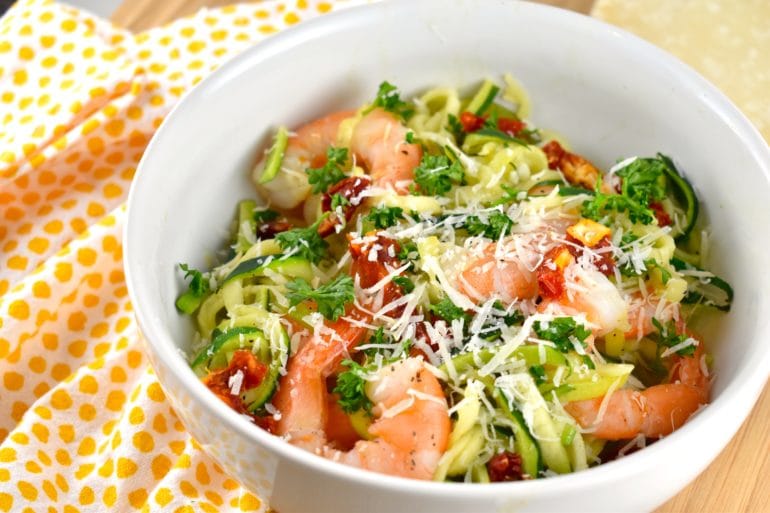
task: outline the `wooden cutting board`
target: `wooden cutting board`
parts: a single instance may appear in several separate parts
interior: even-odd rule
[[[686,488],[658,509],[655,513],[686,513],[690,512],[707,513],[770,512],[770,487],[764,481],[770,477],[770,424],[770,384],[768,384],[750,416],[734,438],[712,464]],[[166,23],[179,17],[191,14],[203,7],[212,7],[230,4],[232,0],[131,0],[124,0],[112,16],[112,22],[135,31],[139,31]],[[537,0],[537,1],[587,14],[591,11],[595,0]],[[645,489],[638,493],[648,493]]]

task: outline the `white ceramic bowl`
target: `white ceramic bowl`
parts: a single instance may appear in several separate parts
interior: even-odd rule
[[[640,511],[651,509],[676,493],[719,453],[747,415],[767,377],[769,365],[770,274],[767,270],[770,184],[770,151],[753,127],[719,91],[674,58],[620,30],[579,15],[534,4],[501,0],[400,0],[351,9],[305,23],[241,54],[196,87],[165,121],[145,153],[130,193],[125,258],[129,291],[152,364],[172,404],[191,433],[226,470],[282,512],[327,512]],[[179,261],[206,268],[222,245],[238,199],[255,196],[247,175],[257,152],[276,123],[295,125],[334,110],[360,106],[385,78],[409,94],[440,84],[468,85],[509,71],[521,81],[532,96],[534,123],[562,132],[578,151],[605,168],[621,156],[662,152],[672,155],[698,190],[714,233],[711,266],[733,284],[736,294],[733,310],[706,335],[717,365],[712,404],[673,435],[629,457],[568,476],[488,486],[410,481],[345,467],[302,451],[259,429],[214,397],[195,377],[183,356],[193,335],[190,319],[177,314],[173,301],[184,285],[175,266]]]

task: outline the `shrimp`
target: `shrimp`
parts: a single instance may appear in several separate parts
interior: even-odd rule
[[[289,138],[282,162],[280,172],[269,182],[260,185],[259,180],[264,170],[267,158],[263,158],[254,168],[252,172],[252,177],[259,193],[277,207],[288,210],[296,207],[306,200],[310,195],[311,189],[305,169],[322,167],[327,161],[326,153],[329,147],[336,144],[339,127],[342,121],[354,115],[354,111],[342,111],[328,115],[299,127]]]
[[[450,423],[447,404],[439,380],[426,369],[421,358],[408,358],[382,368],[367,385],[367,395],[375,405],[372,411],[376,420],[368,429],[373,440],[358,440],[350,451],[341,451],[329,445],[326,428],[330,415],[335,414],[329,406],[326,380],[337,368],[349,349],[359,342],[367,331],[341,319],[327,328],[331,334],[314,336],[303,344],[298,352],[289,362],[286,374],[272,403],[282,413],[275,432],[287,438],[293,444],[331,459],[362,468],[389,474],[420,479],[430,479],[447,447]]]
[[[559,315],[573,316],[581,313],[585,315],[595,337],[603,336],[620,327],[627,328],[627,313],[626,304],[614,284],[601,272],[592,266],[584,267],[574,260],[567,249],[563,246],[552,249],[546,256],[543,263],[537,270],[538,283],[543,301],[538,307],[539,311]]]
[[[651,294],[643,297],[639,294],[633,294],[628,300],[628,318],[630,329],[625,332],[624,336],[629,339],[639,339],[655,331],[656,329],[652,321],[653,317],[663,324],[673,320],[677,321],[677,325],[681,330],[684,326],[684,322],[679,315],[679,303],[671,303],[666,306],[660,306],[662,299]]]
[[[350,451],[344,452],[326,447],[322,453],[327,457],[357,467],[398,476],[427,480],[431,479],[447,446],[451,427],[447,404],[440,382],[425,366],[422,358],[411,357],[383,367],[367,385],[367,394],[374,404],[372,411],[375,418],[368,431],[375,439],[358,441]]]
[[[326,380],[339,366],[341,362],[352,348],[363,340],[368,330],[364,328],[344,317],[334,322],[325,324],[312,336],[302,342],[296,354],[289,359],[286,374],[280,381],[279,388],[273,399],[273,404],[281,414],[276,430],[277,434],[287,436],[291,443],[312,451],[322,448],[325,438],[325,427],[328,414]],[[348,315],[355,320],[364,320],[366,315],[355,309]]]
[[[641,391],[624,389],[613,392],[606,402],[604,415],[599,418],[599,413],[606,398],[598,398],[568,403],[564,407],[582,427],[592,429],[592,434],[599,438],[610,440],[630,439],[640,434],[648,438],[659,438],[667,435],[680,427],[702,406],[709,402],[709,380],[701,364],[702,344],[700,344],[693,355],[684,357],[677,356],[668,383],[653,386]]]
[[[535,297],[538,291],[538,283],[535,275],[515,254],[507,253],[500,258],[496,253],[496,243],[490,243],[484,250],[482,256],[471,261],[459,275],[459,291],[474,300],[479,301],[497,297],[506,302],[511,302],[517,299],[529,299]]]
[[[414,170],[420,163],[422,156],[422,150],[419,145],[406,142],[407,128],[392,114],[381,109],[377,108],[366,114],[356,125],[353,131],[350,143],[351,152],[362,162],[375,184],[381,187],[390,187],[400,194],[408,193],[408,187],[414,180]]]
[[[284,436],[293,444],[328,458],[373,471],[420,479],[430,479],[447,447],[450,425],[447,403],[438,379],[428,371],[421,358],[408,358],[381,368],[367,385],[366,394],[374,404],[372,411],[376,419],[368,430],[374,440],[359,440],[351,445],[351,430],[340,422],[347,420],[332,401],[325,380],[338,370],[343,359],[366,335],[371,316],[355,306],[343,317],[322,327],[301,344],[296,354],[289,359],[286,373],[272,402],[282,415],[275,429],[276,434]],[[397,247],[397,242],[378,237],[379,244],[360,244],[351,242],[352,272],[362,288],[371,287],[389,273],[385,264],[391,261],[389,246]],[[388,299],[398,294],[394,287],[385,291]],[[373,263],[369,258],[370,251],[375,251],[377,258]],[[348,452],[339,449],[352,446]]]

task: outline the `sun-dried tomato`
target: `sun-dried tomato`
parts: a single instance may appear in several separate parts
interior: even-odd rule
[[[246,413],[251,416],[255,424],[264,430],[272,434],[275,434],[277,430],[278,421],[276,421],[273,415],[258,416],[258,415]]]
[[[477,115],[468,111],[466,111],[461,113],[459,120],[462,126],[464,131],[470,133],[478,130],[483,127],[486,121],[486,117]]]
[[[339,195],[345,198],[350,204],[342,207],[345,222],[349,221],[362,201],[361,194],[371,185],[371,178],[364,176],[351,176],[344,179],[330,187],[328,191],[322,197],[321,202],[322,212],[328,212],[332,210],[331,203],[334,196]],[[337,216],[336,212],[333,212],[323,220],[319,226],[317,231],[323,237],[327,236],[334,232],[336,225],[342,222]]]
[[[566,250],[571,254],[569,245],[560,245],[548,251],[545,256],[543,261],[536,271],[540,296],[545,299],[559,299],[563,297],[566,291],[566,285],[563,266],[557,265],[557,260]]]
[[[292,229],[292,225],[287,219],[277,219],[275,220],[267,221],[257,224],[256,233],[258,239],[269,239],[274,238],[276,234]]]
[[[261,416],[250,412],[239,394],[233,396],[229,384],[230,378],[241,371],[243,378],[240,391],[244,391],[259,386],[267,375],[268,366],[258,360],[250,350],[241,349],[234,352],[231,361],[227,368],[211,373],[203,379],[203,383],[219,398],[238,413],[250,416],[256,425],[268,432],[276,433],[277,422],[272,415]]]
[[[433,341],[428,333],[426,326],[423,322],[420,322],[415,325],[415,332],[414,337],[415,339],[424,341],[434,352],[438,350],[439,347],[437,342]],[[421,349],[414,345],[412,345],[408,354],[412,357],[422,356],[427,361],[429,356]]]
[[[524,479],[522,468],[521,455],[506,451],[497,454],[492,457],[487,464],[487,468],[490,480],[493,482],[518,481]]]
[[[593,262],[598,271],[608,276],[613,275],[616,267],[612,252],[604,249],[609,247],[611,243],[609,236],[605,236],[591,249],[594,256]],[[568,241],[574,244],[569,246],[570,251],[575,258],[579,258],[584,252],[585,245],[579,239],[575,238],[568,234],[566,238]]]
[[[358,277],[359,283],[362,288],[370,288],[389,275],[392,270],[400,265],[398,254],[400,250],[400,245],[395,239],[381,235],[376,235],[374,239],[368,235],[365,242],[350,242],[349,248],[352,259],[351,268],[351,274]],[[383,288],[383,304],[387,304],[403,295],[400,287],[390,280]],[[398,311],[392,311],[390,315],[397,315]]]
[[[508,134],[512,136],[517,136],[520,132],[526,128],[526,124],[522,121],[514,118],[498,118],[497,125],[499,130]]]
[[[557,141],[553,140],[543,146],[542,149],[547,158],[548,166],[551,169],[561,169],[561,163],[567,152]]]
[[[662,227],[664,226],[668,226],[672,224],[672,220],[668,213],[664,210],[662,203],[658,202],[652,202],[649,204],[649,208],[652,209],[658,222],[658,225]]]
[[[542,151],[546,154],[549,168],[561,170],[568,182],[591,190],[595,189],[597,181],[601,175],[600,171],[589,161],[585,158],[577,154],[565,150],[557,141],[553,140],[542,146]],[[606,185],[603,189],[606,193]]]
[[[243,376],[240,389],[244,391],[259,386],[264,379],[268,371],[268,366],[259,361],[250,350],[241,349],[234,352],[228,367],[211,373],[203,379],[203,383],[224,402],[240,413],[249,413],[239,394],[232,394],[229,382],[231,377],[241,371]]]

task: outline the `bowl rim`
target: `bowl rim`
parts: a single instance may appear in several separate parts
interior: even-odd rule
[[[524,496],[546,492],[575,490],[627,478],[659,461],[669,447],[719,419],[723,437],[715,445],[714,456],[726,445],[749,414],[770,374],[770,353],[727,385],[719,397],[678,430],[643,451],[578,472],[541,479],[505,483],[487,484],[422,481],[361,470],[314,455],[260,429],[216,398],[196,377],[160,322],[148,313],[144,305],[150,303],[148,290],[130,264],[134,248],[131,235],[137,223],[131,223],[132,212],[136,211],[144,179],[156,153],[180,112],[195,109],[198,102],[213,89],[266,59],[315,38],[384,14],[383,9],[409,9],[414,0],[385,0],[349,7],[304,22],[274,35],[231,58],[185,94],[171,110],[149,143],[140,161],[129,192],[124,230],[124,268],[128,290],[140,331],[151,351],[185,388],[195,402],[208,410],[228,429],[292,462],[347,481],[372,487],[393,488],[425,495],[489,498],[499,495],[501,485]],[[650,43],[630,33],[596,19],[551,6],[526,2],[509,2],[528,14],[562,19],[569,22],[575,31],[622,45],[646,63],[651,61],[678,76],[682,88],[700,96],[703,103],[741,137],[753,160],[757,162],[770,190],[770,148],[753,125],[725,95],[688,65]],[[770,321],[757,324],[756,337],[770,337]],[[446,9],[445,0],[420,0],[420,4],[432,3]],[[724,416],[722,409],[730,405],[736,415]],[[505,0],[472,0],[478,3],[506,3]]]

